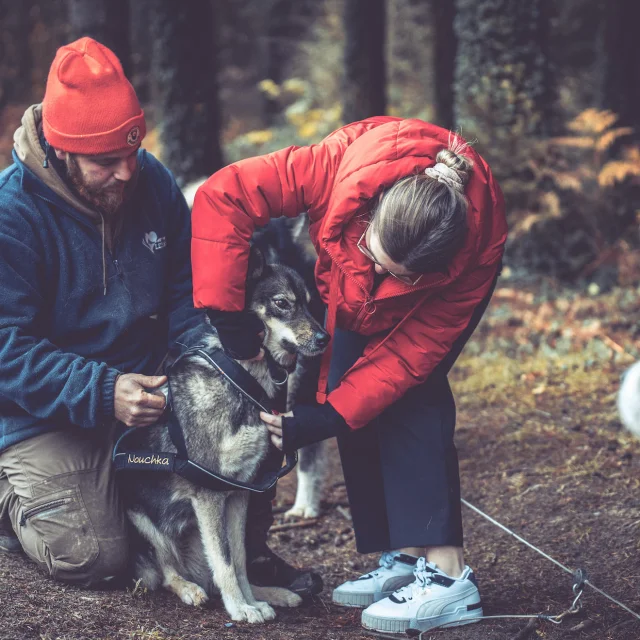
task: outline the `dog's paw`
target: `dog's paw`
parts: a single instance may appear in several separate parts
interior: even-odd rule
[[[276,587],[266,587],[270,591],[262,596],[272,605],[282,607],[298,607],[302,602],[302,598],[297,594],[287,589]]]
[[[256,601],[254,606],[259,609],[263,616],[266,621],[275,619],[276,615],[275,611],[273,609],[268,602],[262,601]]]
[[[302,602],[302,598],[297,594],[289,590],[279,587],[260,587],[251,585],[251,587],[254,597],[259,600],[264,600],[270,605],[281,607],[298,607]]]
[[[273,614],[271,618],[266,618],[260,608],[247,604],[240,604],[236,606],[228,608],[228,612],[233,621],[245,621],[251,623],[263,623],[268,619],[273,619],[275,616],[275,612],[269,607],[272,614]]]
[[[299,518],[308,519],[320,517],[320,509],[319,505],[315,505],[303,503],[304,504],[296,504],[284,514],[285,519]]]
[[[184,581],[184,584],[180,585],[179,590],[177,594],[185,604],[196,606],[200,606],[208,601],[208,597],[205,591],[199,586],[190,582]]]

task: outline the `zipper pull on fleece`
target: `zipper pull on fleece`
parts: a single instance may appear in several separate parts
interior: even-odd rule
[[[48,169],[49,165],[49,155],[51,147],[49,143],[45,140],[44,144],[45,146],[45,154],[42,166],[43,168]]]
[[[106,264],[105,237],[105,222],[104,215],[100,212],[101,222],[101,231],[102,241],[101,245],[102,253],[103,282],[103,296],[107,296],[107,287]]]

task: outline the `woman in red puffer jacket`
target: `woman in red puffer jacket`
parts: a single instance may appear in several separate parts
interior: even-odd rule
[[[258,355],[260,324],[243,312],[249,244],[254,229],[281,215],[292,216],[308,211],[311,237],[319,255],[315,271],[318,290],[327,308],[326,329],[334,337],[321,365],[315,404],[297,405],[282,418],[262,414],[278,447],[290,450],[337,435],[358,548],[362,553],[384,551],[380,568],[359,580],[343,584],[333,592],[338,604],[370,607],[362,614],[365,627],[402,632],[410,623],[423,629],[474,620],[482,611],[473,573],[463,563],[457,456],[453,442],[455,407],[446,375],[486,308],[498,275],[507,231],[502,194],[485,161],[456,135],[423,121],[378,117],[344,126],[317,145],[290,148],[230,165],[210,177],[197,193],[193,210],[192,262],[195,305],[209,309],[225,350],[241,361]],[[393,592],[407,584],[409,599]]]

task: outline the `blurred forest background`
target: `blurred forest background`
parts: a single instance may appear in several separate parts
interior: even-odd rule
[[[637,285],[640,154],[640,49],[635,41],[640,5],[636,0],[529,0],[199,0],[0,0],[0,168],[9,164],[13,133],[26,105],[42,100],[48,68],[57,47],[82,35],[92,35],[117,52],[141,99],[151,126],[145,145],[162,158],[183,186],[234,160],[294,144],[314,143],[343,123],[382,113],[421,118],[462,132],[489,161],[505,192],[511,229],[506,274],[524,277],[541,274],[600,293],[615,285]]]

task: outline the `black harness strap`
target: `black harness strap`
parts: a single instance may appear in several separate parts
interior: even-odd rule
[[[286,465],[276,471],[272,470],[267,471],[255,483],[247,483],[225,477],[202,467],[188,458],[184,436],[173,407],[173,399],[169,375],[169,392],[167,402],[168,421],[167,425],[171,439],[177,450],[177,454],[166,452],[136,451],[121,450],[122,442],[138,429],[129,429],[122,434],[115,445],[112,459],[116,470],[142,470],[172,472],[195,484],[216,491],[226,491],[239,489],[262,493],[272,488],[280,478],[289,473],[297,464],[297,453],[286,454]],[[270,413],[278,413],[272,409],[272,402],[256,379],[234,360],[230,358],[220,349],[215,349],[210,352],[205,351],[203,347],[197,346],[189,349],[180,355],[173,363],[169,369],[184,357],[191,355],[197,355],[203,358],[223,375],[237,391],[241,393],[261,410]]]

